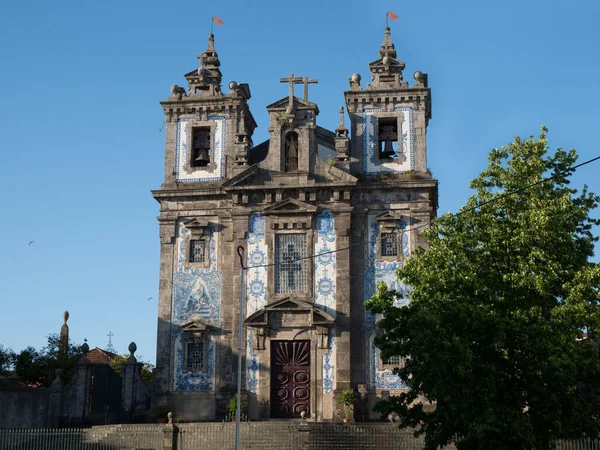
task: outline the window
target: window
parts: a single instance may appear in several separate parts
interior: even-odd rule
[[[402,357],[398,355],[394,355],[389,358],[388,359],[383,361],[383,365],[386,366],[396,366],[403,367],[404,363]]]
[[[394,118],[379,118],[378,123],[379,153],[379,159],[385,159],[394,158],[398,156],[398,129],[397,118],[393,117]]]
[[[191,148],[190,156],[191,154],[190,165],[192,167],[205,167],[209,165],[211,156],[210,153],[211,142],[210,135],[211,135],[210,128],[206,127],[192,127]]]
[[[381,235],[381,256],[383,257],[394,256],[398,256],[398,245],[399,237],[398,233],[392,232],[388,233],[382,232]]]
[[[196,263],[206,263],[206,239],[190,239],[189,252],[189,262]]]
[[[304,293],[308,291],[307,272],[308,259],[301,259],[307,257],[306,234],[276,234],[275,239],[275,293]]]
[[[196,342],[187,342],[187,353],[186,368],[188,372],[194,372],[194,373],[202,371],[204,367],[204,341],[200,341]]]

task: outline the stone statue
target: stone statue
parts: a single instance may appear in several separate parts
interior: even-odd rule
[[[289,132],[286,137],[285,153],[286,159],[286,171],[298,171],[298,135],[294,132]]]

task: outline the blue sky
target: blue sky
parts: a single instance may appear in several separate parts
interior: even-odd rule
[[[469,196],[468,182],[486,167],[488,150],[509,142],[516,135],[537,135],[541,124],[548,126],[551,147],[577,148],[581,162],[598,155],[600,44],[600,3],[595,0],[554,1],[506,0],[502,2],[462,1],[395,2],[307,1],[300,3],[228,1],[210,3],[190,2],[68,0],[57,2],[23,0],[0,3],[0,152],[0,188],[3,194],[0,230],[0,344],[18,351],[27,346],[43,347],[47,334],[60,331],[63,310],[69,310],[71,339],[80,344],[85,337],[92,348],[107,346],[109,330],[114,333],[113,344],[123,354],[133,339],[145,360],[154,361],[159,261],[157,206],[149,191],[160,187],[163,173],[164,132],[158,133],[164,116],[158,102],[167,98],[171,84],[185,85],[183,74],[197,67],[196,55],[205,50],[211,16],[219,16],[226,24],[215,28],[216,46],[222,65],[224,90],[230,80],[251,84],[251,108],[259,126],[253,138],[256,145],[269,137],[265,106],[287,95],[287,87],[278,81],[290,73],[319,79],[319,85],[310,85],[310,99],[320,105],[319,125],[334,130],[349,78],[356,71],[369,80],[368,63],[376,59],[383,34],[385,12],[392,9],[400,18],[390,26],[399,58],[406,62],[405,79],[411,83],[414,70],[428,72],[433,101],[433,116],[428,129],[428,165],[440,182],[440,213],[457,210]],[[572,179],[574,188],[586,184],[600,194],[599,162],[581,168]]]

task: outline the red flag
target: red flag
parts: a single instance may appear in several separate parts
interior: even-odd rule
[[[387,17],[388,17],[395,21],[396,20],[397,20],[399,16],[397,16],[394,12],[390,11],[387,12]]]
[[[211,19],[216,23],[216,24],[220,26],[224,24],[224,22],[218,17],[216,16]]]

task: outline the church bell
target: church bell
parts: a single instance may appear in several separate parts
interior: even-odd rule
[[[384,143],[384,147],[382,151],[380,153],[380,157],[383,158],[392,158],[395,154],[392,141],[390,140],[385,140]]]
[[[204,148],[198,150],[198,155],[195,160],[196,164],[201,166],[205,166],[209,164],[210,162],[208,149]]]

